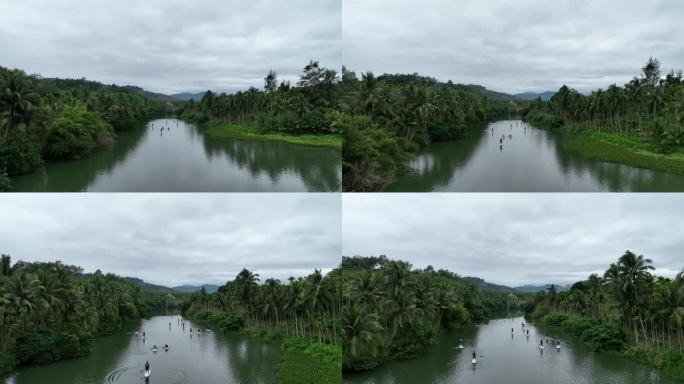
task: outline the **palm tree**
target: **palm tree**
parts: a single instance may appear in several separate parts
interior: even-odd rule
[[[6,111],[7,117],[6,128],[0,131],[0,142],[4,141],[7,137],[8,133],[19,123],[24,123],[26,127],[30,127],[33,110],[39,105],[40,99],[38,95],[33,91],[33,85],[31,80],[27,77],[23,71],[17,69],[6,72],[0,79],[0,108]]]
[[[359,308],[351,307],[343,314],[342,321],[342,326],[343,348],[346,357],[352,360],[355,360],[365,356],[369,356],[374,357],[377,352],[377,347],[381,339],[381,333],[383,329],[378,319],[377,313],[372,313],[363,314]]]

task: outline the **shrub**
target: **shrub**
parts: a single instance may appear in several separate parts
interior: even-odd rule
[[[551,325],[558,326],[562,323],[568,319],[568,316],[564,314],[555,312],[548,314],[545,318],[546,322]]]
[[[47,156],[53,158],[76,159],[88,154],[94,149],[98,147],[112,144],[116,136],[112,127],[102,119],[96,113],[88,112],[84,107],[66,107],[51,125],[48,135],[45,152]]]
[[[14,129],[3,143],[0,143],[0,170],[4,170],[5,176],[28,173],[32,171],[43,164],[38,148],[32,143],[23,130],[18,129]]]
[[[73,357],[82,356],[88,352],[90,347],[90,337],[86,334],[78,334],[71,331],[61,330],[43,329],[30,334],[22,334],[17,337],[16,346],[16,359],[19,364],[26,364],[47,363]]]

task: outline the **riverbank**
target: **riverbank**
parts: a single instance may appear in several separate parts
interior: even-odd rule
[[[589,130],[583,130],[576,127],[566,126],[561,131],[567,137],[564,145],[567,150],[577,153],[588,158],[607,162],[623,164],[635,167],[662,171],[679,174],[684,174],[684,147],[670,154],[657,153],[653,144],[645,139],[633,135],[601,132]]]
[[[262,328],[246,327],[241,317],[219,312],[200,311],[191,315],[190,318],[209,324],[221,332],[236,332],[278,346],[281,350],[281,359],[277,367],[277,374],[280,384],[294,384],[341,383],[342,363],[342,348],[338,345],[319,343],[308,338],[288,336],[277,330],[269,328]]]
[[[292,144],[319,147],[328,147],[338,149],[342,149],[342,137],[338,135],[290,135],[270,132],[266,133],[262,132],[257,126],[216,122],[204,123],[204,133],[209,136],[216,138],[227,138],[251,140],[266,141],[277,141]]]
[[[287,336],[276,330],[270,329],[247,328],[242,333],[266,342],[274,343],[281,348],[282,356],[277,368],[277,376],[281,384],[296,384],[341,383],[342,367],[342,348],[338,345],[319,343],[307,338]]]
[[[553,312],[543,315],[534,312],[530,318],[552,329],[570,333],[577,337],[588,347],[594,351],[618,354],[621,357],[662,370],[668,376],[680,380],[684,380],[684,352],[670,348],[666,349],[645,349],[629,341],[626,334],[619,324],[611,323],[603,323],[590,318],[569,316],[562,313]]]
[[[564,136],[564,148],[587,158],[606,162],[622,164],[640,168],[667,172],[684,175],[684,145],[677,148],[671,148],[671,153],[667,154],[661,152],[654,141],[632,134],[626,134],[603,132],[591,129],[581,125],[569,125],[557,116],[536,113],[527,115],[524,119],[535,127],[544,129],[557,130]]]

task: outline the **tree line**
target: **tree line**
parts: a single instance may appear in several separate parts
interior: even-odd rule
[[[643,68],[640,76],[636,76],[628,83],[621,87],[615,84],[610,85],[607,89],[600,89],[585,95],[565,85],[547,102],[538,100],[530,104],[525,112],[527,120],[534,124],[550,128],[556,128],[566,125],[582,130],[633,135],[648,140],[659,152],[671,152],[684,145],[684,81],[681,70],[669,72],[664,78],[661,73],[660,63],[656,58],[650,58]]]
[[[45,160],[56,159],[77,159],[99,147],[111,144],[116,138],[116,131],[127,129],[151,117],[163,115],[166,110],[173,109],[173,105],[151,100],[137,93],[132,88],[107,85],[83,79],[52,79],[42,78],[38,75],[29,75],[19,69],[0,68],[0,190],[11,188],[8,176],[29,173],[42,165]]]
[[[335,344],[339,342],[339,316],[341,308],[339,289],[340,271],[336,269],[324,276],[320,270],[316,270],[308,276],[296,278],[290,277],[286,283],[276,279],[269,278],[260,283],[259,275],[244,268],[235,278],[218,288],[217,292],[211,293],[201,290],[192,294],[184,309],[187,314],[209,320],[224,331],[238,331],[244,328],[273,331],[286,337],[307,338],[320,343]]]
[[[653,274],[654,267],[652,259],[627,251],[601,275],[592,273],[587,279],[574,283],[569,291],[557,292],[553,286],[549,290],[538,293],[535,298],[535,305],[532,316],[573,331],[595,350],[613,350],[622,351],[666,368],[672,368],[671,363],[684,378],[684,270],[671,279]]]
[[[371,369],[387,361],[414,357],[433,345],[442,332],[483,320],[494,314],[521,309],[504,293],[479,291],[475,285],[446,270],[436,270],[430,266],[424,269],[413,269],[408,262],[391,260],[385,256],[373,257],[343,257],[341,268],[343,273],[342,290],[343,300],[342,325],[343,367],[347,370],[364,370]]]
[[[307,134],[339,134],[340,130],[333,124],[337,100],[339,96],[339,77],[336,71],[324,67],[317,61],[312,60],[305,66],[297,84],[293,86],[286,80],[279,82],[277,72],[272,70],[265,76],[263,89],[252,87],[245,91],[240,91],[230,94],[207,91],[199,101],[192,100],[181,110],[181,116],[186,119],[197,122],[215,121],[258,126],[263,132],[275,132],[294,135]]]
[[[371,72],[362,73],[360,77],[354,72],[343,67],[338,123],[344,129],[343,161],[344,191],[367,191],[380,190],[393,181],[396,176],[407,170],[408,161],[416,151],[432,142],[462,139],[472,127],[479,127],[486,122],[506,112],[508,107],[506,103],[489,99],[484,95],[460,84],[440,83],[436,79],[415,74],[386,74],[377,77]]]
[[[11,266],[11,257],[3,254],[0,260],[0,371],[8,371],[21,364],[43,363],[83,355],[89,352],[91,340],[94,336],[108,334],[119,328],[124,321],[138,319],[162,311],[175,304],[175,299],[161,293],[151,293],[113,274],[105,274],[98,270],[92,274],[84,274],[81,268],[64,264],[60,262],[40,263],[18,262]]]

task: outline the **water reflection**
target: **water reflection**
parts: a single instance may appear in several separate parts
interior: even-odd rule
[[[563,145],[566,139],[559,133],[536,129],[518,121],[500,121],[489,125],[487,129],[476,131],[463,141],[433,144],[412,162],[410,172],[388,187],[387,191],[414,191],[418,192],[437,191],[505,192],[565,191],[570,192],[593,191],[684,191],[684,176],[594,160],[567,151]]]
[[[147,192],[240,191],[248,192],[265,191],[339,191],[341,187],[341,152],[335,149],[307,147],[278,142],[216,139],[205,136],[197,126],[172,119],[151,121],[147,127],[120,133],[117,143],[108,149],[100,151],[78,161],[50,163],[34,174],[17,177],[12,179],[14,191],[96,191]]]

